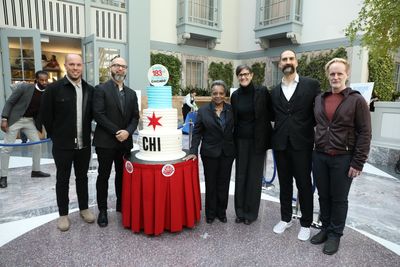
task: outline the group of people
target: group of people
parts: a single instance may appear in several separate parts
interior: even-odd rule
[[[261,194],[264,160],[267,150],[272,148],[277,167],[280,187],[280,207],[281,219],[273,228],[274,233],[281,234],[292,225],[292,211],[293,177],[296,183],[301,212],[299,239],[303,241],[310,239],[310,229],[313,219],[313,209],[312,172],[319,193],[321,231],[309,240],[314,244],[325,243],[323,252],[330,255],[336,253],[344,229],[348,206],[348,194],[353,178],[359,176],[367,159],[371,138],[371,125],[368,105],[360,93],[346,86],[351,68],[345,59],[335,58],[326,64],[325,69],[330,85],[329,89],[322,94],[317,80],[298,75],[296,69],[298,65],[295,52],[291,50],[281,52],[279,66],[283,73],[282,82],[270,92],[266,87],[253,85],[252,79],[254,74],[248,65],[240,65],[235,69],[240,86],[231,96],[231,105],[225,102],[227,87],[223,80],[214,81],[211,86],[211,102],[198,110],[189,154],[184,160],[194,159],[200,154],[203,162],[206,188],[205,211],[206,223],[213,223],[216,218],[223,223],[227,222],[226,210],[228,205],[230,178],[233,161],[236,160],[234,205],[236,216],[235,222],[250,225],[258,218]],[[111,79],[94,88],[82,79],[83,64],[82,57],[76,54],[67,54],[65,60],[66,76],[47,86],[48,74],[44,71],[37,71],[35,85],[23,84],[16,89],[7,101],[2,113],[1,129],[5,132],[5,143],[14,143],[19,130],[23,129],[31,141],[39,141],[38,131],[42,131],[42,124],[53,143],[52,152],[56,167],[56,192],[59,215],[57,226],[61,231],[67,231],[71,224],[68,218],[69,194],[69,183],[72,165],[74,169],[80,215],[86,223],[92,223],[97,219],[88,206],[88,171],[91,152],[92,119],[96,122],[93,140],[98,159],[98,175],[96,183],[98,210],[97,224],[101,227],[108,226],[108,183],[113,163],[115,172],[116,211],[121,212],[122,190],[123,156],[130,152],[133,145],[132,136],[137,127],[139,119],[138,100],[135,92],[124,84],[128,66],[123,58],[115,57],[110,64]],[[2,147],[0,188],[6,187],[10,147]],[[47,173],[40,171],[40,145],[34,145],[32,177],[49,177]],[[185,103],[189,108],[194,102],[194,94],[190,93]]]
[[[212,223],[216,218],[223,223],[227,222],[226,212],[232,164],[235,158],[235,185],[234,204],[236,216],[235,222],[249,225],[257,219],[260,203],[265,152],[272,147],[276,162],[280,187],[280,207],[281,219],[273,228],[273,232],[280,234],[293,225],[292,216],[293,177],[296,183],[301,214],[298,239],[304,241],[310,239],[310,227],[313,221],[313,204],[312,173],[318,190],[320,207],[321,231],[311,238],[311,244],[324,244],[323,253],[331,255],[337,252],[347,216],[349,190],[353,179],[360,175],[368,156],[371,139],[371,122],[368,104],[359,92],[353,90],[346,85],[349,77],[350,67],[347,61],[341,58],[335,58],[326,63],[325,70],[330,86],[326,92],[322,93],[317,80],[301,76],[296,71],[298,64],[295,52],[291,50],[284,50],[280,56],[279,67],[283,73],[282,82],[269,92],[266,87],[254,85],[252,81],[253,75],[252,69],[246,65],[241,65],[236,68],[236,73],[240,86],[231,96],[231,105],[224,101],[227,89],[224,81],[214,81],[211,86],[211,103],[199,108],[189,154],[184,160],[195,159],[199,153],[203,161],[206,189],[205,209],[206,223]],[[201,142],[200,153],[198,147]]]
[[[69,209],[69,185],[71,170],[74,166],[76,190],[80,215],[85,222],[92,223],[97,219],[88,206],[88,172],[91,155],[92,125],[92,119],[96,122],[93,140],[98,160],[98,175],[96,183],[97,200],[99,212],[97,222],[100,227],[106,227],[108,223],[108,183],[113,163],[115,172],[116,211],[121,212],[123,160],[123,156],[130,151],[133,146],[132,135],[137,128],[139,117],[138,101],[135,91],[127,87],[124,83],[128,66],[123,58],[117,57],[112,60],[110,65],[111,79],[105,83],[98,85],[94,88],[82,79],[83,65],[82,57],[77,54],[67,54],[65,58],[65,77],[47,86],[48,74],[44,71],[36,72],[36,80],[34,85],[23,83],[15,90],[6,102],[2,115],[1,129],[5,132],[4,143],[14,143],[19,130],[23,130],[31,141],[39,141],[38,131],[42,131],[42,124],[53,143],[52,152],[56,167],[56,197],[60,217],[57,222],[58,230],[67,231],[71,224],[68,217]],[[6,146],[1,149],[1,171],[0,188],[7,188],[7,172],[11,147]],[[40,171],[40,145],[33,145],[33,158],[32,177],[47,177],[51,175]]]

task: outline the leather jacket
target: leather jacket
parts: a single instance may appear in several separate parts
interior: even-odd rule
[[[369,108],[365,100],[358,91],[355,91],[350,88],[346,88],[341,93],[344,97],[334,113],[331,122],[327,117],[325,110],[325,97],[333,93],[329,91],[321,94],[316,97],[315,102],[314,113],[316,122],[315,145],[315,150],[321,152],[334,156],[342,154],[349,154],[353,155],[350,165],[354,168],[361,171],[367,159],[370,150],[371,134],[371,120]]]

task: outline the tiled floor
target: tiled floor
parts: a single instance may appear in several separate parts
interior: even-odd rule
[[[165,233],[159,237],[149,238],[143,234],[134,234],[121,226],[120,215],[110,210],[110,225],[105,229],[83,223],[76,212],[71,214],[72,228],[66,233],[60,233],[56,228],[54,219],[58,218],[55,197],[55,169],[51,158],[49,146],[44,145],[44,157],[48,158],[42,169],[51,173],[51,178],[30,179],[30,163],[29,152],[16,150],[12,159],[8,187],[0,190],[0,266],[67,266],[90,265],[120,266],[207,265],[231,266],[235,265],[290,266],[312,266],[317,265],[336,266],[340,265],[351,266],[399,266],[400,258],[400,177],[394,177],[367,164],[362,176],[356,179],[352,186],[349,198],[349,209],[347,225],[339,253],[332,257],[325,256],[320,252],[321,247],[297,240],[297,224],[282,235],[277,235],[272,232],[272,227],[279,219],[279,184],[276,178],[272,187],[263,190],[262,201],[259,220],[250,226],[234,224],[233,198],[231,196],[228,212],[228,224],[222,224],[218,222],[208,226],[203,220],[192,230],[186,229],[180,234]],[[95,189],[96,172],[89,173],[89,191],[91,208],[96,212]],[[70,190],[71,212],[76,211],[76,197],[73,178],[71,179]],[[266,172],[267,181],[272,177],[273,163],[269,154]],[[110,207],[115,207],[113,186],[110,186]],[[315,198],[315,213],[317,218],[318,208],[317,192]],[[234,187],[234,177],[232,174],[231,191],[232,196]],[[202,192],[204,192],[203,176],[201,170]],[[68,248],[66,252],[64,246]]]

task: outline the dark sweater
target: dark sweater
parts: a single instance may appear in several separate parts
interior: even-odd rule
[[[254,139],[255,116],[254,105],[254,87],[252,83],[245,87],[240,87],[238,90],[238,100],[236,108],[237,110],[237,137],[241,139]]]

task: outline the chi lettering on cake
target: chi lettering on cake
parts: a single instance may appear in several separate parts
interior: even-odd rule
[[[155,64],[149,70],[148,75],[149,81],[152,86],[147,86],[148,108],[143,110],[143,130],[139,131],[139,142],[140,150],[136,155],[137,158],[147,161],[165,161],[176,160],[184,157],[186,153],[182,149],[182,131],[178,129],[178,121],[177,110],[172,107],[172,90],[171,86],[165,86],[169,77],[168,71],[163,65]]]

